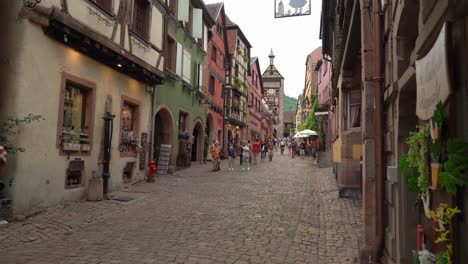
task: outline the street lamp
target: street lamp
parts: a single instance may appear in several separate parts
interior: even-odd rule
[[[41,1],[42,0],[23,0],[24,7],[25,5],[28,8],[33,8],[37,6]]]

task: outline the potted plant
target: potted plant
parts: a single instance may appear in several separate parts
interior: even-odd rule
[[[457,192],[457,188],[468,184],[468,180],[463,172],[468,169],[468,144],[460,139],[454,139],[448,141],[447,146],[447,154],[448,158],[446,162],[444,162],[442,171],[440,174],[440,182],[442,187],[449,193],[455,196]]]
[[[442,150],[441,144],[439,139],[438,139],[433,142],[432,142],[430,147],[431,151],[431,185],[432,189],[438,189],[439,187],[439,176],[442,168],[442,164],[440,162],[440,158]]]
[[[443,102],[439,101],[434,112],[434,117],[432,121],[431,119],[431,136],[433,140],[437,140],[440,138],[441,130],[443,123],[444,119],[443,112],[443,108],[442,103]]]
[[[237,54],[242,56],[243,54],[243,50],[239,47],[237,47],[236,52],[237,50]]]

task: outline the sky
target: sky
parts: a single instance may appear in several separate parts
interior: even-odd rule
[[[297,98],[303,91],[305,80],[305,64],[307,56],[316,48],[321,46],[321,41],[319,37],[320,28],[321,0],[312,0],[311,15],[274,19],[274,6],[275,0],[203,0],[207,4],[221,2],[225,2],[225,11],[232,21],[239,25],[241,29],[253,47],[251,51],[251,57],[259,57],[262,73],[269,64],[269,60],[268,56],[272,48],[275,55],[275,65],[285,79],[285,94],[289,96]],[[282,0],[285,5],[289,5],[289,0]]]

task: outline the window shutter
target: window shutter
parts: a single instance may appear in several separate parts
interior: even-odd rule
[[[178,0],[178,17],[179,21],[188,22],[189,22],[189,0]]]
[[[205,78],[204,74],[203,65],[201,64],[198,65],[199,71],[199,83],[198,85],[201,92],[203,92],[204,80],[204,76]]]
[[[182,71],[183,79],[191,84],[191,64],[192,64],[191,60],[191,56],[190,52],[184,49],[183,54],[183,69]]]
[[[195,38],[199,38],[199,39],[203,38],[203,20],[202,22],[203,11],[202,9],[194,8],[193,9],[193,15],[192,32],[192,36]]]
[[[177,47],[176,64],[176,73],[178,76],[182,76],[182,72],[183,54],[183,48],[181,44],[179,43],[177,43]]]
[[[206,26],[207,25],[203,25],[204,31],[203,40],[204,44],[203,47],[206,53],[208,50],[208,30]]]

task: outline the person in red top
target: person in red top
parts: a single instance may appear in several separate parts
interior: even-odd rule
[[[256,165],[258,160],[259,153],[261,152],[261,144],[259,140],[258,141],[258,137],[254,142],[252,148],[254,160],[254,165]]]
[[[219,152],[218,145],[219,145],[217,141],[215,140],[214,140],[212,148],[213,166],[213,170],[211,171],[218,171],[220,170],[219,163]]]

